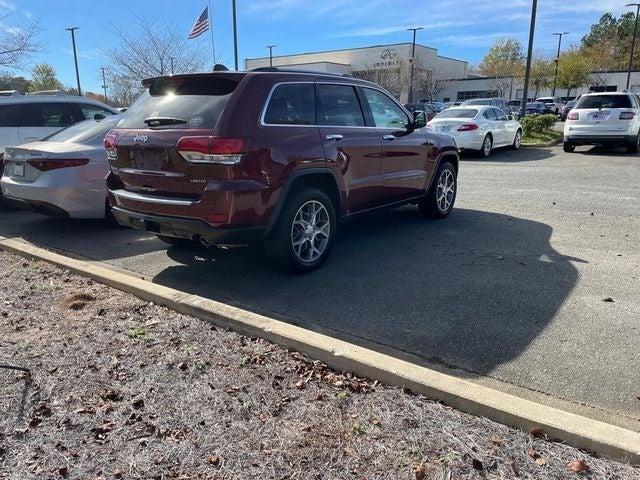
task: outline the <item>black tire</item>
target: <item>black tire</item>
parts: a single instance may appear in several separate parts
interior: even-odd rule
[[[491,152],[493,148],[493,139],[491,135],[492,134],[487,134],[484,139],[483,141],[483,145],[479,151],[479,155],[483,158],[488,158],[491,154]],[[490,142],[490,146],[488,150],[486,148],[486,142],[488,141]]]
[[[573,153],[575,149],[575,145],[565,142],[563,144],[563,151],[567,153]]]
[[[626,146],[627,153],[632,154],[637,154],[639,150],[640,144],[640,132],[637,137],[635,142],[628,143]]]
[[[319,268],[326,260],[329,255],[334,242],[337,228],[336,214],[334,204],[324,191],[311,187],[302,187],[288,194],[283,208],[273,229],[264,241],[264,248],[267,256],[275,268],[291,273],[307,273]],[[328,222],[328,238],[318,234],[298,232],[303,237],[313,234],[312,238],[303,239],[300,252],[296,253],[294,246],[294,221],[299,214],[304,216],[304,209],[316,202],[324,208],[324,212],[318,213],[320,220],[325,219],[324,225]],[[311,258],[315,253],[311,252],[309,260],[300,258],[309,252],[309,247],[314,245],[317,236],[323,249],[317,258]]]
[[[514,150],[519,150],[521,146],[522,138],[522,130],[518,129],[514,138],[514,140],[511,148]]]
[[[444,161],[439,167],[431,187],[426,196],[422,198],[418,204],[419,213],[426,217],[437,219],[442,219],[447,217],[451,212],[454,206],[457,193],[457,173],[455,168],[451,162]],[[452,175],[453,181],[453,190],[450,199],[450,203],[447,208],[442,208],[442,204],[438,200],[440,190],[441,181],[447,172]]]
[[[199,248],[203,245],[199,242],[194,240],[183,238],[179,238],[162,235],[156,234],[157,238],[162,241],[174,247],[181,248]]]

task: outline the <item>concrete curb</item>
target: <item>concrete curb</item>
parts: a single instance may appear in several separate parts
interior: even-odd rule
[[[561,136],[560,138],[541,144],[522,144],[521,147],[526,149],[541,148],[549,147],[557,145],[563,142],[563,138]]]
[[[25,257],[48,262],[117,289],[133,294],[139,297],[246,335],[260,337],[306,354],[336,369],[352,372],[360,376],[378,380],[386,384],[404,387],[416,393],[440,400],[460,410],[527,431],[541,428],[552,438],[599,455],[636,465],[640,463],[640,433],[547,406],[405,361],[331,337],[235,307],[159,285],[122,272],[115,271],[99,261],[82,261],[51,252],[18,239],[0,238],[0,248]]]

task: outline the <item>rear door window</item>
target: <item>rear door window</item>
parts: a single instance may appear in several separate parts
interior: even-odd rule
[[[575,108],[580,109],[600,109],[623,108],[632,108],[632,104],[628,95],[594,95],[592,96],[582,96]]]
[[[503,121],[504,121],[508,120],[507,116],[502,110],[498,108],[493,108],[495,109],[492,109],[496,118],[496,120]]]
[[[149,128],[144,119],[163,117],[174,119],[174,123],[160,125],[164,129],[176,128],[181,129],[190,128],[213,129],[237,86],[240,80],[236,78],[202,76],[204,77],[182,77],[164,78],[157,81],[131,105],[118,128],[132,128],[136,129]]]
[[[22,105],[21,127],[51,127],[56,128],[69,126],[74,123],[72,112],[70,106],[63,102],[39,103],[25,104]]]
[[[20,106],[16,104],[12,105],[4,105],[0,106],[0,127],[19,127],[19,122]]]
[[[264,117],[264,123],[274,125],[316,125],[315,89],[313,84],[283,84],[277,86],[273,92],[266,109]]]
[[[483,114],[484,118],[488,120],[496,120],[495,110],[492,108],[487,108]]]
[[[317,89],[319,108],[318,124],[330,126],[365,126],[364,116],[354,87],[345,85],[318,84]]]

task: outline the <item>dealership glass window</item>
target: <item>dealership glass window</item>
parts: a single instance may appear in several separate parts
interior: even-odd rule
[[[397,128],[403,128],[409,123],[409,119],[402,109],[386,95],[379,91],[368,88],[364,88],[364,93],[373,115],[375,126],[381,128],[386,128],[390,129]]]
[[[319,109],[318,125],[343,126],[364,126],[365,124],[363,113],[357,96],[354,87],[345,85],[318,84],[317,89]]]
[[[264,121],[267,124],[282,125],[316,125],[315,100],[314,85],[310,84],[284,84],[277,86],[272,95],[266,111]]]

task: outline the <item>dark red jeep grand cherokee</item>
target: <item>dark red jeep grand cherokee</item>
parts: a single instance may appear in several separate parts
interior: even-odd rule
[[[244,244],[256,239],[263,241],[267,255],[278,267],[291,271],[309,271],[321,265],[330,252],[340,219],[382,207],[417,204],[421,213],[439,219],[451,213],[456,196],[458,156],[454,139],[425,128],[424,114],[417,111],[414,117],[376,84],[343,76],[269,69],[249,72],[218,72],[153,78],[142,82],[149,89],[129,109],[121,123],[106,136],[105,144],[112,168],[107,180],[114,215],[119,223],[152,232],[171,245]]]

